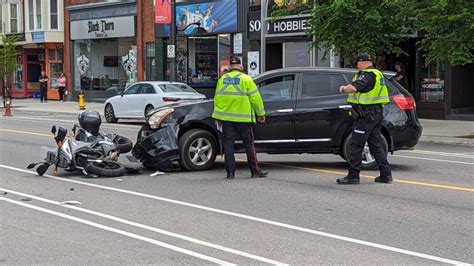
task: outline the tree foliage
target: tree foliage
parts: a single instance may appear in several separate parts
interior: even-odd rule
[[[3,89],[7,88],[7,77],[14,72],[17,66],[17,56],[20,54],[16,48],[17,37],[13,36],[8,36],[2,35],[2,45],[0,45],[0,77],[3,83]],[[3,95],[6,95],[5,90]]]
[[[463,65],[469,63],[474,63],[474,1],[458,0],[430,0],[430,6],[424,1],[418,3],[416,21],[416,28],[424,35],[419,44],[422,50],[426,51],[426,58],[427,64],[434,62],[447,60],[453,65]]]
[[[307,31],[309,35],[315,36],[314,46],[325,48],[326,55],[331,48],[337,54],[345,58],[351,58],[354,53],[366,52],[374,56],[382,52],[399,54],[404,53],[398,45],[405,39],[417,32],[423,37],[419,43],[419,48],[425,51],[426,60],[427,64],[438,61],[448,61],[453,65],[461,65],[474,62],[474,0],[456,0],[313,0],[301,5],[296,11],[300,13],[311,10],[311,17],[308,23],[312,27]],[[296,10],[289,11],[282,8],[276,8],[272,14],[273,18],[290,14]]]

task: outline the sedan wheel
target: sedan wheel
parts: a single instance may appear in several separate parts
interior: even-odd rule
[[[198,129],[194,129],[187,132],[181,137],[179,141],[180,159],[180,163],[183,168],[190,171],[207,170],[214,164],[217,153],[217,145],[213,135],[205,130]]]
[[[147,115],[147,114],[155,108],[151,105],[147,105],[145,109],[144,113],[145,119]]]
[[[362,154],[362,170],[373,170],[378,168],[378,165],[374,157],[371,153],[367,142],[366,141]],[[350,156],[350,151],[351,147],[350,146],[352,134],[350,134],[346,139],[344,142],[343,149],[343,158],[347,160]],[[382,145],[385,150],[386,153],[388,153],[388,144],[384,136],[382,135],[381,134],[381,139]]]
[[[114,110],[111,104],[107,104],[105,108],[104,113],[105,118],[108,123],[115,123],[119,120],[115,117]]]

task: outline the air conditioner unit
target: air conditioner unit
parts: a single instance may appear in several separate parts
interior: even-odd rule
[[[44,54],[38,54],[38,61],[44,61]]]

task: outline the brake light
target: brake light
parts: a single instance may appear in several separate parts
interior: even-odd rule
[[[175,97],[164,97],[162,98],[164,102],[176,102],[182,99]]]
[[[416,106],[415,102],[413,99],[413,98],[405,96],[394,96],[392,97],[397,106],[402,110],[415,110],[415,106]]]

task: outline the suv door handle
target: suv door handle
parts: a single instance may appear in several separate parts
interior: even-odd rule
[[[286,113],[293,112],[293,109],[280,109],[276,110],[278,113]]]

